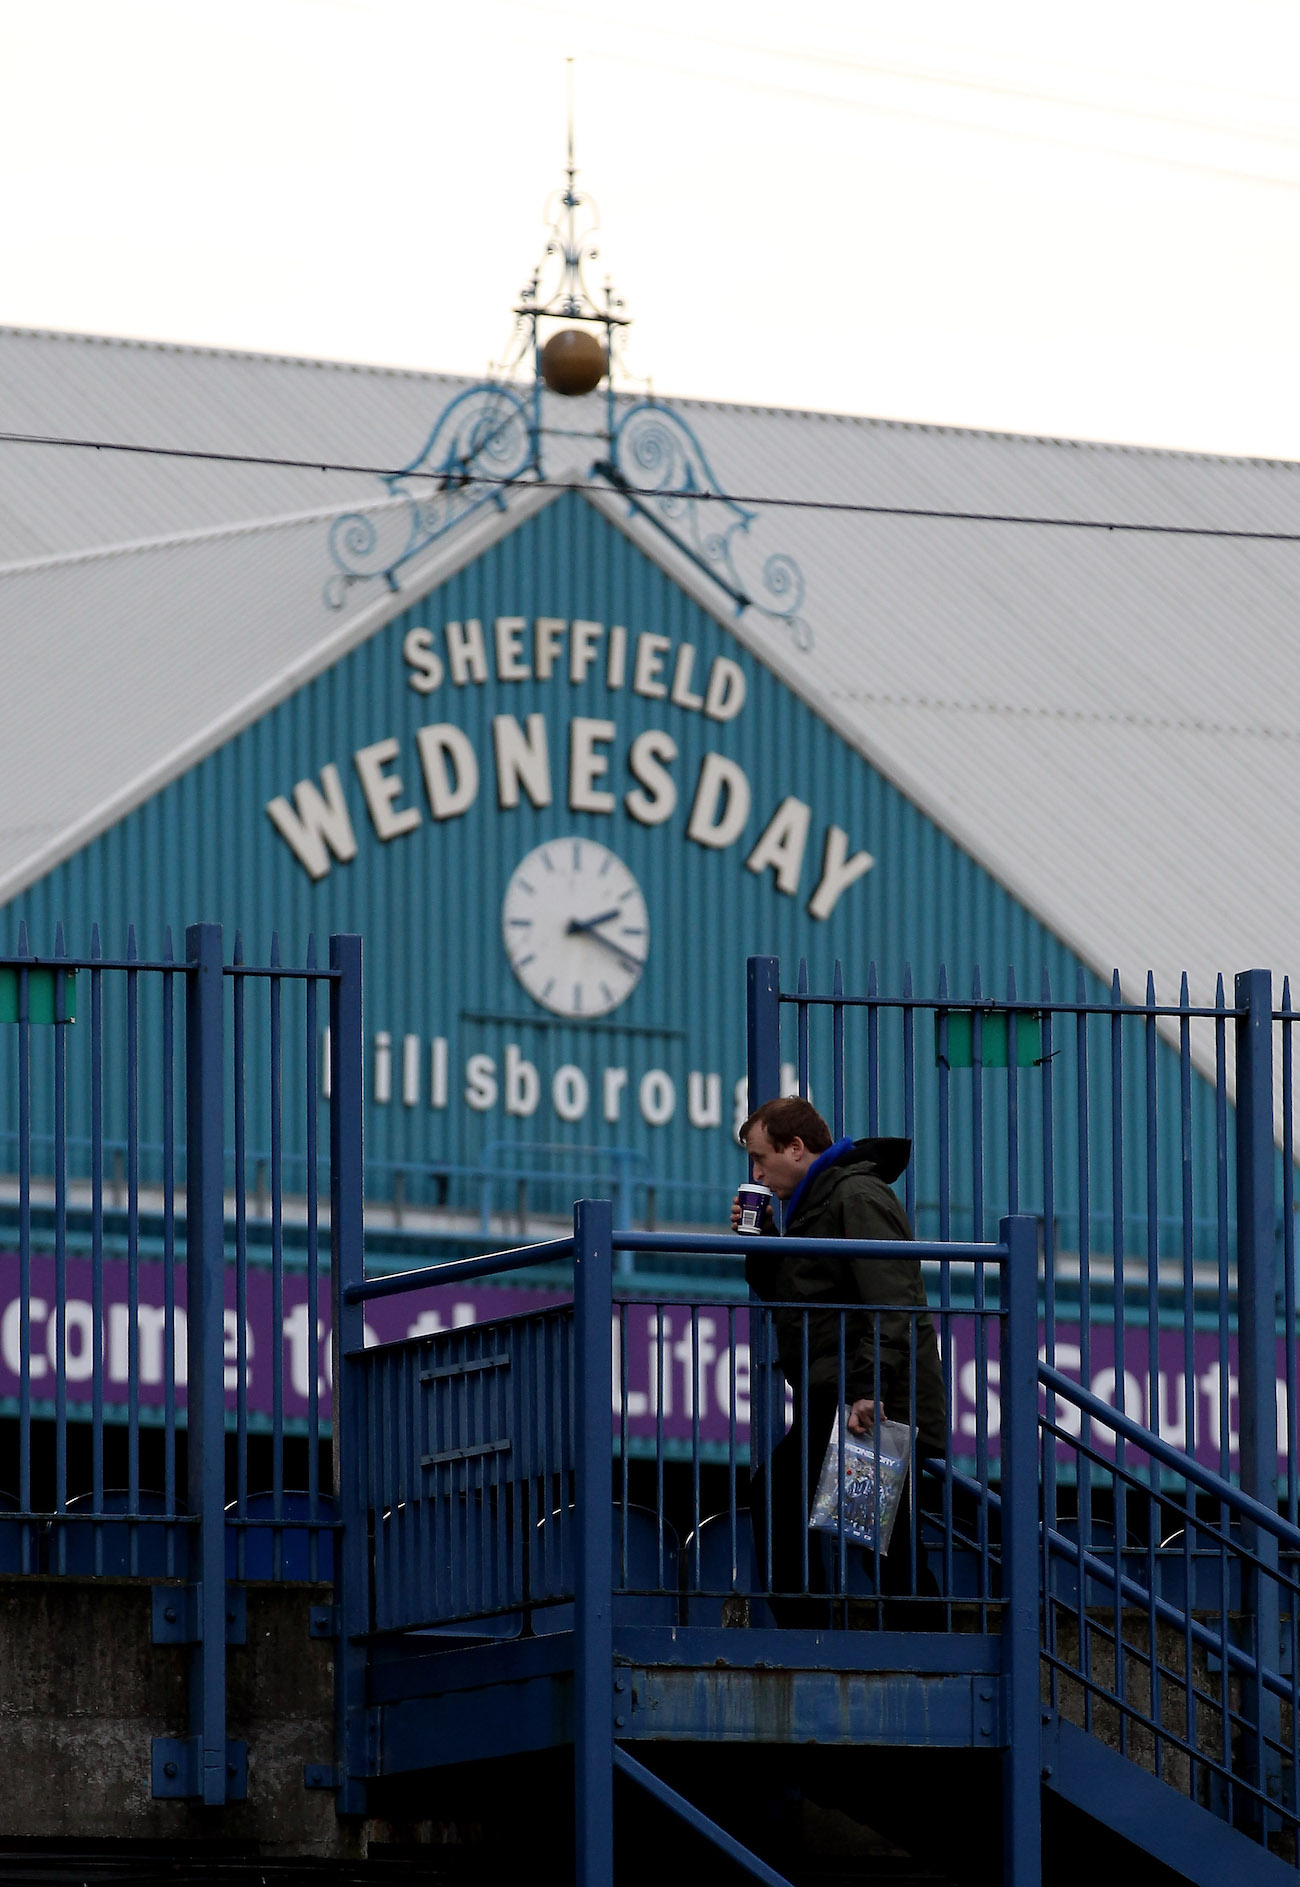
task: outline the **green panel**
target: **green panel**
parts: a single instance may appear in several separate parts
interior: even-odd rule
[[[46,1025],[76,1021],[76,986],[75,971],[58,972],[52,967],[34,966],[26,970],[27,988],[27,1018],[30,1023]],[[22,971],[17,967],[0,965],[0,1023],[17,1023],[20,1019]]]
[[[1009,1021],[1005,1011],[996,1012],[957,1009],[938,1012],[935,1018],[935,1063],[952,1069],[970,1068],[978,1064],[984,1068],[1007,1068],[1009,1059]],[[1021,1068],[1038,1066],[1042,1054],[1041,1021],[1037,1016],[1021,1012],[1017,1018],[1016,1041],[1016,1065]],[[979,1015],[979,1052],[976,1056],[975,1019]]]

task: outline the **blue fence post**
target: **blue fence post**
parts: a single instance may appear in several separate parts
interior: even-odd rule
[[[1003,1604],[1001,1643],[1004,1729],[1002,1804],[1003,1881],[1006,1887],[1037,1887],[1041,1879],[1041,1769],[1038,1538],[1038,1231],[1033,1216],[1019,1215],[1002,1219],[998,1235],[1008,1254],[1002,1271],[1003,1345],[1000,1361],[1001,1407],[1001,1537]]]
[[[366,1452],[363,1366],[358,1359],[364,1344],[364,1307],[347,1299],[347,1288],[364,1280],[364,1230],[362,944],[359,934],[343,934],[330,937],[330,1130],[333,1434],[335,1492],[342,1527],[335,1556],[337,1639],[335,1660],[337,1812],[344,1815],[365,1814],[365,1779],[371,1770],[365,1690],[366,1652],[362,1637],[368,1626],[368,1535],[365,1480]]]
[[[224,987],[221,926],[207,922],[186,929],[186,1117],[187,1446],[188,1511],[197,1517],[194,1641],[190,1648],[188,1793],[208,1805],[223,1805],[228,1798],[227,1775],[233,1752],[227,1746],[226,1677],[224,1304]]]
[[[613,1879],[613,1776],[614,1742],[612,1674],[611,1392],[612,1216],[609,1202],[584,1200],[576,1203],[574,1265],[576,1473],[575,1656],[575,1798],[576,1880],[579,1887],[607,1887]]]
[[[1272,978],[1268,971],[1249,970],[1235,977],[1237,1229],[1237,1318],[1239,1399],[1239,1476],[1242,1490],[1274,1511],[1277,1505],[1276,1332],[1276,1233]],[[1276,1537],[1246,1522],[1245,1540],[1265,1570],[1243,1563],[1243,1606],[1254,1618],[1257,1659],[1270,1669],[1281,1670],[1279,1596],[1276,1578],[1278,1547]],[[1254,1780],[1267,1794],[1275,1795],[1281,1783],[1276,1743],[1280,1733],[1280,1701],[1257,1683],[1243,1701],[1243,1711],[1255,1731]]]
[[[779,957],[755,956],[747,959],[747,1055],[748,1103],[750,1110],[780,1095],[780,1048]],[[751,1388],[750,1455],[751,1473],[765,1465],[776,1440],[784,1431],[784,1379],[776,1367],[774,1334],[769,1316],[762,1313],[758,1298],[751,1290],[749,1319]]]

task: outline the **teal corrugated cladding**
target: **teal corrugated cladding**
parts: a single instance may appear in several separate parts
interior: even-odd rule
[[[394,1100],[368,1106],[368,1154],[378,1178],[385,1162],[476,1164],[493,1145],[629,1148],[660,1185],[659,1212],[699,1218],[721,1213],[740,1166],[731,1138],[734,1084],[744,1075],[744,964],[748,953],[778,953],[791,989],[799,957],[807,957],[812,988],[826,990],[838,956],[850,991],[862,991],[873,958],[883,994],[898,993],[909,968],[917,994],[933,994],[943,964],[954,1000],[969,996],[976,963],[984,966],[984,995],[1004,996],[1009,963],[1022,996],[1038,995],[1045,970],[1057,999],[1073,997],[1081,970],[1071,952],[590,505],[569,495],[533,518],[12,902],[0,918],[0,942],[12,951],[21,920],[44,951],[62,920],[71,950],[84,952],[97,919],[108,951],[121,951],[131,922],[147,955],[197,917],[219,919],[261,961],[277,929],[286,961],[301,962],[311,933],[323,955],[331,930],[359,930],[365,938],[367,1029],[392,1035]],[[514,980],[501,943],[500,905],[512,869],[534,845],[568,835],[596,839],[622,856],[645,890],[652,932],[647,968],[633,995],[605,1021],[565,1022],[540,1010]],[[480,619],[492,655],[491,624],[500,616],[580,618],[629,630],[627,683],[607,686],[604,646],[584,681],[498,678],[416,693],[401,648],[412,627],[428,628],[443,655],[445,623]],[[1108,1241],[1115,1158],[1123,1159],[1125,1221],[1145,1216],[1147,1115],[1140,1047],[1127,1037],[1122,1131],[1112,1139],[1106,1022],[1093,1026],[1090,1211],[1097,1240]],[[972,1167],[976,1103],[970,1077],[952,1079],[952,1232],[992,1224],[1011,1194],[1005,1076],[987,1072],[982,1083],[983,1157]],[[331,762],[340,767],[357,841],[357,856],[314,883],[272,827],[265,807]],[[667,636],[666,678],[679,644],[694,646],[697,689],[718,655],[740,663],[749,689],[742,714],[728,722],[631,690],[638,634]],[[494,714],[546,716],[553,803],[498,808],[491,736]],[[478,799],[463,816],[435,823],[422,790],[415,730],[449,720],[469,737],[481,767]],[[741,764],[754,805],[740,842],[710,851],[685,836],[696,781],[710,750]],[[653,727],[675,740],[676,809],[665,824],[641,825],[624,808],[631,741]],[[916,1021],[918,1230],[938,1230],[939,1164],[932,1020],[923,1011]],[[483,1053],[500,1069],[508,1042],[539,1068],[544,1099],[528,1119],[465,1104],[466,1059]],[[383,843],[370,824],[352,755],[389,736],[397,740],[402,805],[422,813],[415,831]],[[760,830],[787,793],[812,808],[797,897],[744,866]],[[573,812],[566,801],[570,722],[577,715],[616,723],[607,751],[614,813]],[[1077,1247],[1077,1111],[1072,1048],[1053,1069],[1056,1207],[1064,1246]],[[876,860],[821,923],[806,910],[832,822]],[[1180,1179],[1177,1058],[1159,1047],[1160,1211],[1177,1227]],[[1021,1074],[1020,1207],[1038,1210],[1043,1197],[1042,1073]],[[1214,1215],[1214,1096],[1198,1079],[1192,1102],[1197,1217]],[[877,1121],[884,1132],[902,1127],[902,1030],[896,1013],[883,1023]],[[864,1131],[871,1111],[861,1016],[849,1025],[849,1130]],[[587,1076],[591,1103],[582,1121],[561,1121],[548,1098],[552,1076],[565,1063]],[[637,1105],[638,1083],[653,1068],[668,1073],[677,1099],[671,1122],[651,1126]],[[722,1122],[699,1128],[686,1119],[690,1072],[719,1077]],[[401,1101],[401,1042],[420,1038],[421,1097],[413,1107]],[[449,1104],[429,1105],[429,1043],[448,1042]],[[610,1066],[628,1070],[619,1120],[604,1119],[601,1077]],[[814,1023],[813,1099],[825,1097],[829,1022]],[[250,1142],[267,1142],[266,1083],[250,1083]],[[303,1146],[301,1084],[291,1080],[286,1097],[287,1145]],[[3,1045],[5,1109],[13,1108],[12,1042]],[[122,1131],[120,1081],[108,1097],[110,1130]],[[143,1134],[157,1138],[156,1099],[146,1092]],[[1091,1000],[1106,991],[1085,975]]]

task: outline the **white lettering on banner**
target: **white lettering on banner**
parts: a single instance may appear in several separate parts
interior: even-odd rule
[[[404,638],[402,651],[404,660],[413,671],[409,678],[409,685],[415,692],[424,695],[435,691],[443,679],[444,670],[441,658],[434,652],[432,632],[426,628],[412,628]]]
[[[270,820],[313,880],[319,880],[331,870],[330,852],[343,864],[356,856],[357,844],[337,767],[332,761],[321,769],[321,791],[309,778],[295,785],[293,805],[283,795],[271,799],[266,808]]]
[[[306,1399],[310,1395],[313,1357],[319,1357],[322,1342],[328,1331],[328,1326],[323,1318],[316,1319],[316,1342],[312,1343],[309,1332],[309,1307],[305,1302],[296,1306],[283,1321],[283,1335],[289,1351],[289,1371],[292,1388],[299,1397]],[[324,1375],[317,1372],[317,1393],[321,1396],[328,1396],[330,1386]]]
[[[498,804],[503,810],[519,807],[521,785],[535,808],[551,805],[552,793],[545,715],[537,711],[528,716],[526,733],[513,715],[501,714],[493,717],[493,735],[498,787]]]
[[[712,666],[704,704],[704,714],[718,722],[727,722],[737,717],[744,706],[747,687],[744,671],[733,661],[724,657],[716,657]]]
[[[22,1368],[21,1346],[22,1342],[22,1301],[16,1297],[6,1306],[0,1322],[0,1349],[7,1369],[14,1375],[20,1375]],[[49,1313],[46,1300],[33,1296],[28,1299],[29,1314],[30,1380],[38,1380],[46,1375],[48,1366],[44,1357],[36,1354],[34,1346],[35,1326],[43,1323]]]
[[[708,849],[723,849],[734,843],[744,830],[749,815],[751,796],[748,778],[737,762],[715,752],[710,752],[705,755],[687,828],[687,836]]]
[[[621,1341],[622,1321],[620,1314],[615,1310],[611,1320],[611,1357],[612,1411],[615,1416],[627,1415],[631,1419],[641,1418],[647,1415],[649,1408],[649,1398],[645,1391],[629,1389],[624,1396],[623,1390],[624,1372]]]
[[[478,792],[479,772],[477,759],[473,746],[461,729],[450,723],[440,723],[417,729],[417,739],[430,809],[435,820],[442,820],[462,814],[473,804]]]
[[[829,917],[844,890],[871,869],[875,861],[872,855],[864,850],[848,855],[848,835],[839,826],[833,825],[827,829],[821,879],[809,902],[808,908],[810,916],[823,921]]]
[[[605,1121],[615,1123],[621,1118],[622,1094],[628,1080],[628,1071],[624,1066],[606,1067],[603,1073],[602,1091],[603,1103],[602,1110]]]
[[[691,1071],[688,1076],[688,1119],[693,1127],[705,1129],[717,1126],[721,1123],[721,1077],[715,1073],[706,1074],[698,1071]]]
[[[466,1064],[466,1080],[465,1099],[468,1106],[476,1112],[486,1112],[496,1104],[498,1089],[496,1079],[496,1064],[492,1057],[481,1053],[470,1056]]]
[[[538,680],[549,680],[555,668],[563,646],[563,640],[567,630],[566,619],[539,617],[535,621],[534,638],[534,672]]]
[[[603,626],[598,623],[582,620],[573,620],[570,631],[570,682],[575,685],[582,683],[595,659],[596,647],[603,633]]]
[[[566,666],[570,685],[585,685],[603,666],[606,690],[621,691],[628,679],[628,630],[581,618],[498,616],[491,626],[493,666],[482,621],[472,618],[443,624],[444,652],[438,653],[436,632],[423,626],[410,629],[401,644],[410,687],[423,697],[436,692],[448,676],[454,686],[558,680]],[[611,744],[618,738],[616,722],[574,715],[569,722],[568,804],[571,811],[613,815],[621,808],[642,826],[662,826],[675,817],[683,792],[671,769],[681,749],[665,729],[647,729],[631,738],[624,759],[632,784],[624,791],[616,780]],[[638,696],[725,723],[740,715],[747,697],[747,673],[736,660],[714,656],[706,683],[695,686],[698,650],[694,644],[646,629],[634,637],[631,687]],[[339,766],[331,761],[293,787],[292,799],[278,794],[265,807],[272,824],[313,882],[356,857],[357,837]],[[504,713],[492,715],[492,755],[500,810],[550,807],[555,795],[546,717],[536,709],[523,718]],[[739,762],[713,750],[702,756],[684,834],[705,849],[724,851],[744,839],[754,805],[750,780]],[[463,728],[445,721],[419,728],[415,736],[428,809],[435,823],[461,816],[477,803],[483,759]],[[408,802],[399,740],[390,736],[356,748],[351,760],[373,830],[382,843],[409,835],[426,823],[420,806]],[[775,888],[794,898],[799,891],[815,813],[809,803],[789,793],[777,803],[744,862],[756,876],[771,870]],[[805,909],[819,923],[831,917],[845,891],[874,867],[874,856],[864,848],[852,852],[845,828],[829,822],[823,832],[821,870]]]
[[[671,646],[671,638],[647,631],[638,635],[633,684],[633,692],[647,698],[664,699],[669,692],[666,683],[659,679],[663,669],[663,657]]]
[[[572,1064],[566,1064],[556,1069],[552,1082],[552,1101],[555,1111],[561,1120],[572,1123],[585,1117],[589,1103],[589,1087],[585,1076],[581,1069]]]
[[[741,1128],[751,1112],[749,1101],[748,1076],[742,1076],[735,1082],[733,1090],[733,1115],[732,1138],[737,1140]]]
[[[463,624],[448,622],[445,628],[447,656],[453,682],[458,686],[463,686],[471,679],[478,683],[486,682],[488,669],[481,621],[470,619]]]
[[[357,751],[353,758],[377,837],[382,841],[387,841],[413,830],[422,822],[418,808],[411,806],[398,810],[394,803],[405,791],[400,776],[386,774],[383,769],[399,756],[399,744],[396,739],[389,738]]]
[[[522,639],[526,624],[523,617],[498,617],[494,626],[497,666],[497,680],[503,681],[531,680],[532,672],[522,653]]]
[[[575,717],[570,724],[569,806],[573,810],[607,814],[615,809],[614,793],[594,787],[593,781],[608,774],[609,756],[597,751],[597,743],[607,743],[613,739],[617,730],[613,721]]]
[[[405,1106],[412,1107],[418,1104],[420,1097],[420,1077],[421,1041],[418,1035],[408,1033],[403,1038],[402,1083],[402,1101]]]
[[[449,1045],[446,1037],[434,1037],[430,1044],[430,1108],[443,1109],[448,1105],[448,1079]]]
[[[644,732],[633,741],[628,756],[629,769],[640,785],[625,795],[624,803],[628,813],[640,823],[651,826],[660,824],[671,818],[677,803],[677,787],[665,764],[674,761],[679,753],[677,743],[665,731],[652,729]]]
[[[638,1096],[641,1112],[647,1123],[653,1126],[665,1125],[672,1119],[676,1105],[676,1090],[670,1075],[662,1069],[651,1069],[641,1079]]]
[[[541,1084],[537,1068],[533,1063],[523,1057],[518,1044],[510,1043],[506,1045],[504,1070],[505,1110],[507,1114],[522,1117],[531,1116],[536,1110],[540,1100]]]
[[[769,868],[774,870],[776,886],[788,895],[797,895],[804,854],[812,815],[810,806],[794,796],[787,796],[774,814],[746,861],[747,868],[757,875]]]
[[[373,1092],[375,1103],[385,1105],[391,1100],[391,1076],[392,1072],[391,1035],[386,1031],[378,1031],[374,1039],[373,1078]]]
[[[673,704],[689,711],[699,711],[704,706],[704,697],[693,691],[690,687],[696,652],[692,644],[679,644],[675,661],[671,691],[671,699]]]

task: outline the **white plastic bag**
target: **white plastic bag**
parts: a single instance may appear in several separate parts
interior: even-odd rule
[[[836,1417],[816,1487],[809,1524],[811,1529],[839,1534],[842,1505],[844,1539],[872,1550],[879,1535],[879,1552],[887,1552],[909,1472],[915,1431],[907,1424],[885,1421],[857,1436],[848,1428],[848,1407]],[[840,1457],[841,1422],[844,1435],[842,1484]]]

